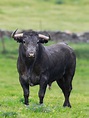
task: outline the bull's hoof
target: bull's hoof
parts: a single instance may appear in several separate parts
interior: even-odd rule
[[[65,103],[64,102],[63,107],[67,107],[71,108],[71,107],[70,103]]]
[[[25,103],[24,102],[25,106],[29,106],[29,103]]]
[[[43,101],[42,103],[39,103],[39,105],[43,105]]]

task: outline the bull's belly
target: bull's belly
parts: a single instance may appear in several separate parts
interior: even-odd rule
[[[63,78],[64,73],[64,69],[57,69],[59,70],[51,71],[50,72],[50,73],[48,77],[48,84],[53,82],[59,79]],[[35,73],[34,72],[31,76],[31,78],[29,80],[29,85],[32,86],[39,85],[40,81],[40,76]]]
[[[62,73],[60,74],[61,73],[54,74],[52,73],[49,77],[49,82],[51,82],[51,83],[59,79],[63,78],[63,74]]]

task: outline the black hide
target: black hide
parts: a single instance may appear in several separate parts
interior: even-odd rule
[[[43,103],[43,99],[46,91],[47,85],[51,85],[52,82],[56,81],[59,87],[62,89],[65,99],[63,106],[66,106],[71,107],[69,100],[70,93],[72,89],[72,80],[75,72],[76,62],[76,57],[74,51],[67,45],[63,43],[53,44],[55,45],[49,46],[43,46],[44,41],[45,40],[38,37],[38,33],[37,33],[33,31],[28,31],[30,32],[23,32],[23,37],[14,39],[21,43],[19,47],[19,54],[17,64],[17,70],[18,68],[20,82],[23,89],[24,96],[25,100],[25,104],[27,105],[29,104],[28,100],[29,94],[29,86],[39,85],[39,101],[40,104]]]

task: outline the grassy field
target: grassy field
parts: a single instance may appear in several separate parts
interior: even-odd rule
[[[44,105],[42,106],[38,105],[38,100],[39,102],[38,95],[39,86],[31,87],[31,94],[29,99],[30,103],[30,106],[28,107],[24,106],[23,101],[23,96],[22,89],[19,83],[17,70],[16,67],[16,63],[18,52],[18,44],[12,40],[6,39],[6,48],[7,52],[6,54],[2,54],[2,47],[0,43],[0,118],[31,118],[29,117],[35,118],[39,117],[40,118],[59,118],[57,117],[64,118],[65,118],[66,115],[69,118],[89,118],[89,63],[89,44],[83,43],[76,43],[78,44],[69,43],[70,46],[74,49],[77,56],[77,64],[76,71],[73,82],[73,90],[71,94],[70,100],[72,105],[72,108],[64,108],[62,107],[64,98],[62,93],[61,91],[55,82],[53,83],[52,88],[51,90],[47,90],[44,101]],[[51,44],[51,43],[52,42],[48,43]]]
[[[19,29],[27,29],[44,30],[70,30],[74,32],[78,32],[87,31],[89,30],[89,0],[4,0],[0,0],[0,28],[3,29],[14,30],[18,28]],[[60,2],[62,2],[62,4],[57,4]]]

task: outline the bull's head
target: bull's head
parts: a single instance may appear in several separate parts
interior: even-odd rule
[[[17,31],[16,29],[12,34],[12,38],[15,38],[13,39],[20,43],[22,43],[23,46],[26,52],[26,56],[28,57],[32,57],[30,58],[35,57],[36,53],[37,52],[39,43],[47,43],[50,38],[51,37],[46,36],[42,34],[37,33],[37,32],[31,30],[31,31],[20,33],[16,33]]]

